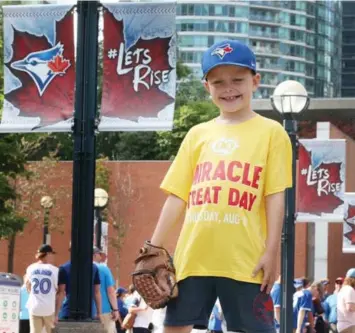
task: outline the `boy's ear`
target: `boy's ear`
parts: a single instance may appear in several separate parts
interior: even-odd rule
[[[206,79],[204,82],[204,86],[207,92],[210,93],[210,88],[208,83]]]
[[[253,92],[255,92],[258,88],[260,84],[261,78],[260,74],[259,73],[255,73],[257,74],[253,75]]]

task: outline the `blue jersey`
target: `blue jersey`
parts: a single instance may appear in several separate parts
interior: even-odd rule
[[[277,282],[273,285],[272,291],[271,289],[271,294],[270,294],[273,301],[274,307],[274,308],[276,307],[280,308],[281,306],[281,284]],[[275,324],[276,328],[278,328],[280,327],[280,323],[277,322],[275,318]]]
[[[58,285],[65,285],[65,288],[66,296],[62,305],[62,306],[59,317],[61,318],[65,318],[70,316],[70,298],[71,290],[70,281],[71,263],[69,260],[68,262],[59,267],[59,270]],[[93,287],[100,284],[100,280],[97,266],[94,263],[92,272],[93,278]],[[92,302],[92,309],[94,309],[94,302]],[[94,311],[92,311],[92,316],[94,316]],[[93,289],[93,296],[94,294],[94,287]]]
[[[218,331],[222,331],[222,315],[220,312],[219,308],[216,303],[213,308],[211,317],[210,318],[208,328],[209,330]]]
[[[308,312],[312,311],[312,295],[310,291],[306,289],[295,292],[293,296],[293,324],[294,322],[293,328],[297,330],[298,313],[299,315],[300,310],[305,310],[305,316],[302,325],[301,329],[303,329],[307,320]]]

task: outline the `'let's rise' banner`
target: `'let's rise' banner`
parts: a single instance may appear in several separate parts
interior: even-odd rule
[[[103,77],[101,119],[99,126],[99,131],[128,131],[171,130],[173,123],[176,76],[176,42],[175,27],[176,3],[120,3],[118,4],[104,4],[104,39],[103,62]]]
[[[297,208],[298,212],[297,217],[297,222],[314,222],[322,220],[328,222],[342,222],[344,215],[345,170],[346,144],[345,140],[327,140],[306,139],[300,140],[297,190],[298,192]]]

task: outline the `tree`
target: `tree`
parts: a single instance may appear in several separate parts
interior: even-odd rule
[[[116,177],[115,183],[116,194],[109,199],[108,212],[108,221],[110,221],[113,229],[113,235],[109,239],[109,243],[115,250],[115,262],[114,266],[116,271],[117,280],[119,278],[120,270],[119,262],[120,260],[121,251],[126,233],[131,224],[130,217],[134,215],[129,213],[129,209],[133,203],[137,208],[140,200],[140,192],[134,186],[130,172],[129,166],[124,164],[120,166],[118,177]]]
[[[174,123],[174,127],[173,131],[169,132],[162,132],[158,133],[158,144],[160,152],[160,159],[172,159],[176,154],[178,150],[183,139],[191,127],[202,122],[210,120],[214,118],[218,115],[218,110],[216,106],[212,103],[208,101],[203,101],[201,102],[192,102],[180,107],[177,111]]]

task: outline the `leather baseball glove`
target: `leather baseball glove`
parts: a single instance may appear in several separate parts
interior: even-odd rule
[[[171,257],[166,249],[153,245],[147,241],[141,249],[138,257],[135,261],[136,268],[132,274],[132,281],[137,291],[147,304],[149,306],[154,309],[164,308],[170,299],[178,296],[178,290],[175,275],[175,271]]]

